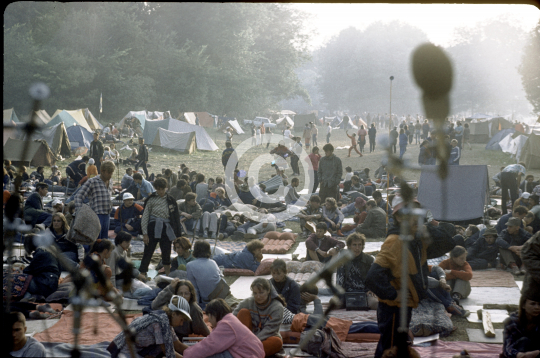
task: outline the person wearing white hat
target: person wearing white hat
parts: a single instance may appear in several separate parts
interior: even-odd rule
[[[123,194],[123,204],[119,207],[117,209],[114,217],[116,222],[116,226],[114,230],[116,234],[121,231],[125,231],[129,233],[133,236],[136,236],[142,233],[141,226],[141,217],[144,211],[143,207],[138,204],[134,204],[134,197],[131,193],[127,192]]]
[[[174,327],[182,325],[185,321],[191,321],[188,302],[182,296],[174,295],[171,299],[169,304],[165,306],[160,310],[151,312],[133,320],[129,327],[136,338],[134,345],[134,349],[138,356],[156,356],[164,354],[166,358],[173,357],[181,357],[181,353],[188,347],[181,343],[174,330]],[[130,349],[125,336],[124,332],[119,333],[107,348],[113,358],[120,355],[131,356]]]
[[[519,198],[514,202],[513,209],[517,208],[519,206],[523,206],[527,208],[527,209],[531,209],[532,207],[530,200],[529,201],[531,194],[528,192],[523,192]]]

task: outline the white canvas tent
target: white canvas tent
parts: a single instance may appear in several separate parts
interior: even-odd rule
[[[185,112],[184,115],[184,117],[187,123],[194,125],[196,124],[196,117],[194,112]]]
[[[195,132],[196,141],[197,149],[200,150],[213,151],[219,149],[203,127],[192,124],[182,121],[170,118],[168,130],[170,131],[184,133]]]
[[[523,135],[519,135],[513,139],[513,134],[509,134],[499,142],[499,144],[503,152],[508,153],[515,157],[518,161],[521,155],[522,150],[528,138],[527,136]]]
[[[196,149],[195,133],[194,131],[189,133],[174,132],[162,128],[158,128],[155,138],[151,144],[165,148],[172,149],[181,153],[190,154]]]
[[[243,134],[245,133],[240,126],[237,120],[230,120],[232,121],[228,121],[228,126],[232,127],[237,134]]]

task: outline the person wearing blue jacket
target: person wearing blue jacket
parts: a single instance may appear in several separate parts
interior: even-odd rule
[[[225,254],[214,256],[213,259],[217,264],[218,266],[222,266],[225,268],[248,269],[255,272],[259,266],[262,259],[262,249],[264,245],[261,241],[257,240],[251,240],[242,251],[234,252],[229,254]]]
[[[402,129],[400,129],[399,139],[400,153],[400,159],[401,159],[406,151],[407,146],[408,142],[408,137],[405,133],[405,131],[402,127]]]
[[[294,280],[287,276],[287,269],[285,261],[281,259],[277,259],[272,262],[271,271],[272,278],[269,280],[278,293],[284,297],[287,304],[286,306],[288,310],[294,314],[301,312],[302,304],[300,288],[299,284]]]
[[[459,161],[461,156],[461,150],[459,146],[458,145],[458,140],[454,139],[451,141],[451,145],[450,156],[448,162],[449,165],[459,165]]]

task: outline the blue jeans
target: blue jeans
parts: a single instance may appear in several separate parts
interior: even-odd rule
[[[48,213],[42,212],[39,216],[36,222],[36,224],[42,224],[46,227],[48,227],[51,225],[52,221],[52,215]]]
[[[339,216],[337,216],[333,219],[331,219],[337,226],[337,230],[340,230],[342,226],[342,224],[340,224],[338,225],[339,220]],[[328,229],[332,228],[332,225],[328,222],[326,222],[327,226]]]
[[[101,239],[107,239],[108,237],[108,232],[109,228],[110,218],[109,214],[98,214],[98,216],[101,226],[101,231],[99,237]]]
[[[354,215],[356,209],[355,206],[355,202],[354,202],[350,204],[349,204],[344,208],[341,209],[341,211],[345,217],[352,215]]]
[[[241,232],[247,233],[247,230],[251,227],[255,226],[256,224],[252,222],[249,222],[242,225],[237,228],[238,231],[243,231]]]
[[[400,159],[401,159],[406,151],[406,145],[400,145]]]

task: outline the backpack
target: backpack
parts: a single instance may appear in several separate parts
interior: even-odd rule
[[[325,327],[321,329],[317,329],[314,335],[308,342],[306,346],[303,350],[308,353],[316,357],[325,358],[346,358],[346,357],[341,347],[341,341],[331,327]],[[305,338],[309,331],[304,331],[301,335],[301,341]]]

